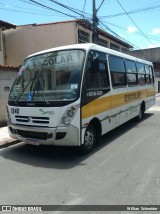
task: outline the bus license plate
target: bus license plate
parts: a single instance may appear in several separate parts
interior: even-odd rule
[[[34,145],[39,146],[39,142],[35,140],[29,139],[26,140],[27,144],[31,144]]]

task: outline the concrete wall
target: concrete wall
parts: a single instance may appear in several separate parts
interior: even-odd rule
[[[1,127],[4,123],[5,125],[6,119],[6,106],[8,98],[9,93],[14,80],[17,74],[18,70],[19,69],[12,69],[4,68],[0,68],[0,125]]]
[[[158,66],[156,70],[155,68],[155,78],[156,88],[156,92],[158,92],[158,81],[160,81],[160,66],[159,68],[160,60],[160,47],[156,48],[144,49],[141,50],[131,51],[130,54],[136,57],[150,61],[154,63],[154,67],[157,63]]]
[[[6,59],[7,65],[11,65],[18,66],[22,63],[27,56],[31,54],[42,50],[51,48],[59,46],[74,44],[76,43],[76,23],[74,22],[67,22],[65,23],[57,23],[38,25],[29,25],[17,27],[15,31],[14,29],[7,30],[4,32],[5,36],[6,46]]]
[[[130,52],[130,54],[139,58],[147,60],[153,62],[160,62],[160,48],[152,48],[148,49],[145,49],[133,51]]]
[[[156,92],[159,92],[160,93],[160,91],[158,91],[158,82],[160,82],[160,72],[155,72],[155,83],[156,83]],[[160,84],[160,83],[159,83]]]

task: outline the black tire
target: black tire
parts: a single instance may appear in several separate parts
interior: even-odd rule
[[[82,144],[80,148],[80,152],[83,154],[88,154],[93,151],[94,148],[97,141],[97,134],[95,129],[93,125],[91,123],[86,129],[84,137],[84,143]]]
[[[140,107],[138,117],[137,115],[136,119],[138,122],[141,121],[144,115],[144,109],[142,105]]]

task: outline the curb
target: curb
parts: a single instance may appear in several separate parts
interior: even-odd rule
[[[7,143],[5,143],[1,145],[0,144],[0,149],[6,148],[13,145],[20,143],[22,141],[16,140],[15,141]]]

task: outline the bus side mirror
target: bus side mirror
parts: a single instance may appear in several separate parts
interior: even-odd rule
[[[91,67],[91,72],[94,73],[98,73],[99,71],[99,57],[97,53],[90,52],[92,53],[90,53]]]

